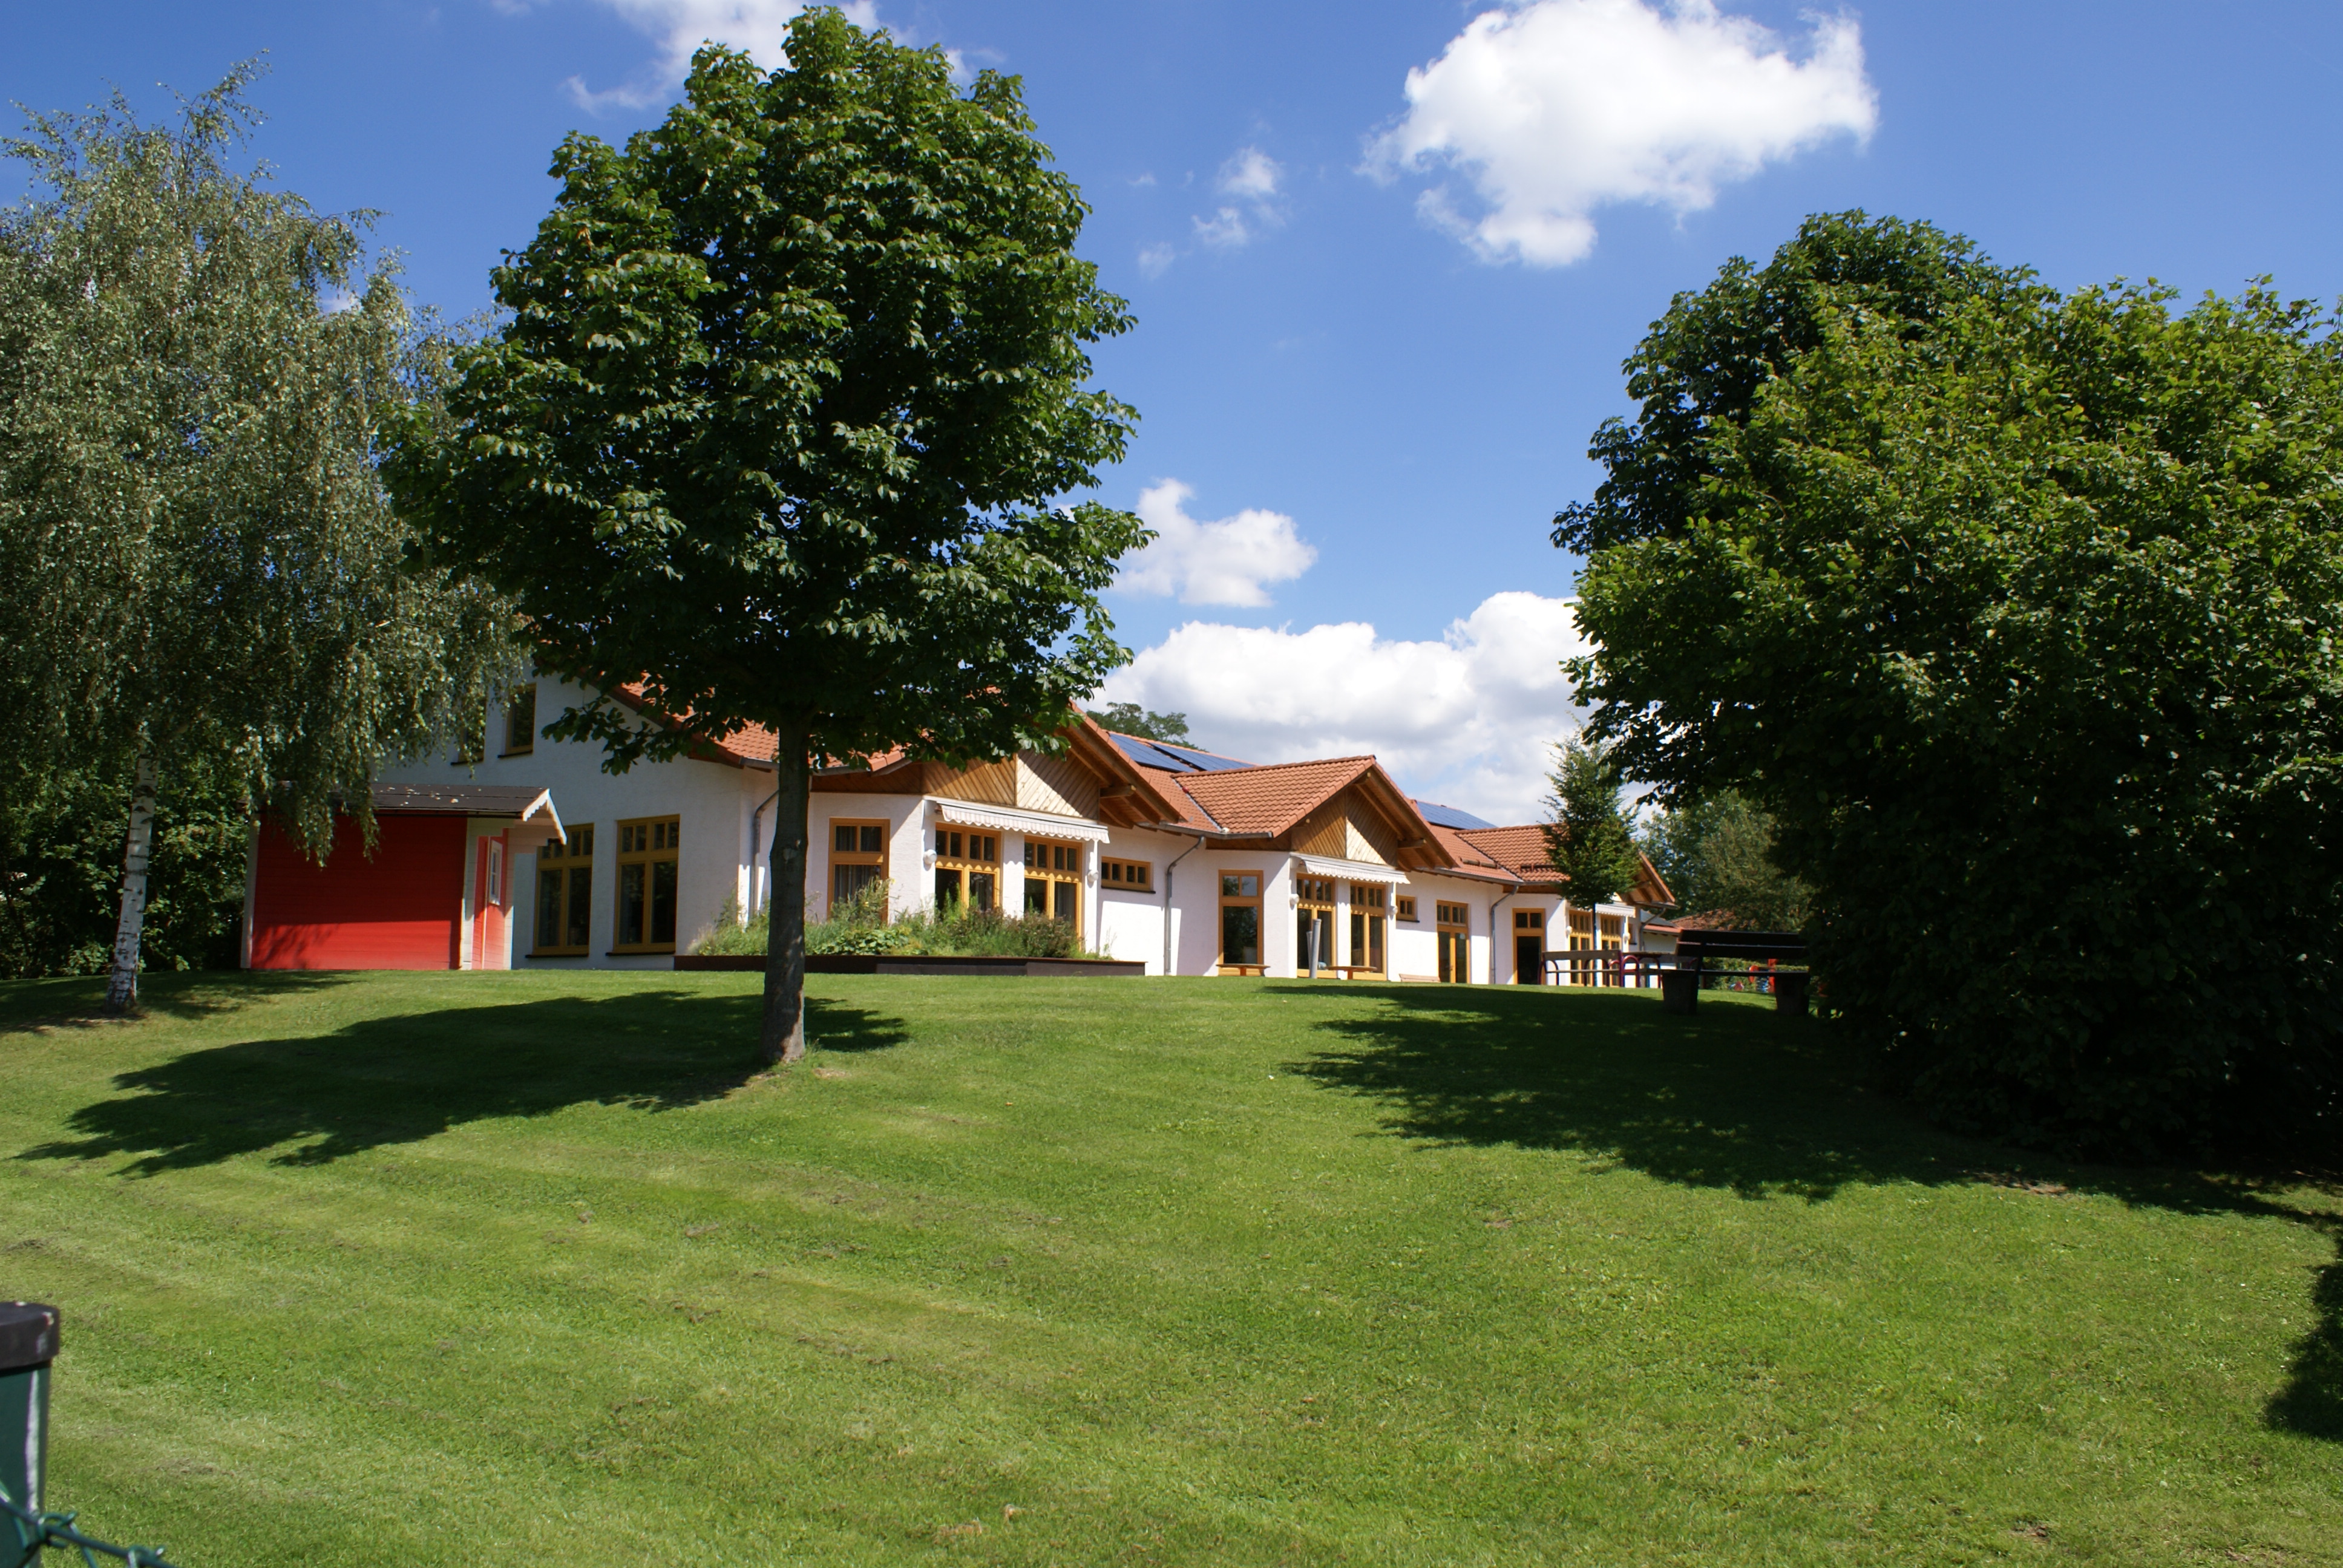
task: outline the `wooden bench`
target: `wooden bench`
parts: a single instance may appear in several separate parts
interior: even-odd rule
[[[1688,1014],[1695,1011],[1700,987],[1711,960],[1759,963],[1790,963],[1800,967],[1757,971],[1771,981],[1777,1011],[1803,1016],[1808,1011],[1810,970],[1805,967],[1809,954],[1805,938],[1795,932],[1705,930],[1679,931],[1674,968],[1662,971],[1663,1010]]]

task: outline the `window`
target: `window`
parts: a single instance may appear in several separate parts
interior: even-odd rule
[[[939,911],[956,906],[974,910],[996,910],[999,906],[999,854],[997,836],[939,828],[935,829],[934,902]]]
[[[1335,967],[1335,890],[1332,880],[1311,878],[1296,878],[1297,939],[1296,967],[1305,973]]]
[[[536,729],[536,686],[531,684],[516,689],[507,695],[505,709],[506,731],[503,755],[508,756],[532,753]]]
[[[1572,953],[1591,952],[1596,949],[1596,930],[1594,912],[1591,910],[1572,908],[1567,912],[1569,936],[1568,946]],[[1586,986],[1600,984],[1602,966],[1591,961],[1574,959],[1570,965],[1570,984]]]
[[[1544,984],[1544,933],[1543,910],[1517,910],[1513,913],[1515,984]]]
[[[1440,901],[1435,904],[1436,938],[1438,951],[1438,978],[1442,982],[1468,983],[1470,976],[1467,907],[1463,904]]]
[[[1102,886],[1128,890],[1148,891],[1151,886],[1150,863],[1118,859],[1101,859],[1101,877]]]
[[[534,956],[584,955],[589,949],[594,827],[587,825],[569,827],[568,844],[551,840],[537,852],[538,879]]]
[[[1418,923],[1416,898],[1411,895],[1398,895],[1395,900],[1395,919],[1400,922]]]
[[[830,905],[833,915],[844,909],[873,885],[886,879],[886,844],[889,826],[883,822],[854,822],[833,820],[831,826],[830,876]]]
[[[488,855],[486,902],[489,907],[501,908],[504,902],[503,890],[503,843],[498,840],[488,840]]]
[[[679,819],[669,818],[619,823],[614,952],[671,951],[676,942]]]
[[[1054,842],[1028,838],[1025,847],[1024,905],[1028,914],[1046,915],[1071,923],[1078,923],[1080,886],[1085,851],[1081,844]]]
[[[1259,975],[1263,972],[1262,951],[1262,874],[1257,871],[1224,871],[1220,878],[1221,943],[1220,970],[1222,973]]]
[[[1385,973],[1386,890],[1379,885],[1353,884],[1351,890],[1351,945],[1349,969],[1353,977],[1362,973],[1381,976]]]

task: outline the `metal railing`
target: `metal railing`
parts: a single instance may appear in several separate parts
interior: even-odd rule
[[[100,1555],[117,1560],[131,1568],[172,1568],[160,1547],[120,1547],[83,1534],[74,1528],[75,1513],[37,1513],[21,1507],[7,1496],[0,1494],[0,1561],[9,1568],[36,1568],[42,1552],[54,1547],[78,1553],[86,1568],[97,1568]],[[15,1542],[5,1540],[7,1533],[15,1534]]]
[[[161,1547],[119,1547],[84,1534],[75,1527],[75,1514],[44,1511],[50,1377],[58,1345],[60,1315],[55,1308],[39,1302],[0,1302],[0,1568],[39,1568],[44,1553],[53,1548],[78,1553],[85,1568],[97,1568],[101,1555],[136,1568],[171,1568]]]

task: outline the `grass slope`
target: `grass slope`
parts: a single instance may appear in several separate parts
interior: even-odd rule
[[[0,986],[0,1292],[63,1304],[52,1499],[114,1539],[162,1537],[185,1565],[595,1563],[1855,1563],[2343,1562],[2343,1281],[2334,1193],[2195,1175],[2065,1170],[1932,1134],[1870,1098],[1813,1029],[1715,999],[1687,1024],[1638,995],[1259,982],[816,979],[809,1064],[767,1077],[749,1061],[758,976],[538,974],[152,978],[146,1020],[81,1023],[89,981]]]

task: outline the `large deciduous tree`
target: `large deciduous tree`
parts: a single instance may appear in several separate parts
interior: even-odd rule
[[[2343,370],[2330,321],[2258,288],[2176,314],[2164,292],[2121,286],[2062,295],[1932,228],[1854,215],[1813,220],[1762,270],[1735,261],[1704,292],[1679,297],[1628,364],[1639,418],[1604,427],[1594,447],[1610,476],[1593,500],[1556,518],[1556,543],[1589,553],[1579,617],[1598,647],[1574,671],[1626,769],[1680,798],[1735,787],[1775,820],[1780,862],[1815,890],[1818,953],[1834,1010],[1875,1041],[1926,1104],[1957,1126],[2105,1155],[2336,1140],[2343,944]]]
[[[1123,451],[1131,411],[1088,387],[1087,344],[1127,327],[1127,311],[1072,250],[1086,206],[1035,137],[1015,79],[985,72],[960,93],[940,50],[911,51],[820,8],[792,23],[786,67],[766,74],[743,54],[711,46],[697,55],[682,104],[620,151],[582,134],[563,143],[553,164],[563,189],[533,243],[495,275],[510,323],[463,358],[446,431],[421,434],[397,463],[397,482],[434,554],[513,593],[528,615],[543,664],[608,695],[633,682],[662,721],[648,725],[607,695],[555,720],[553,733],[603,741],[613,769],[762,724],[776,736],[779,784],[764,1045],[779,1060],[799,1055],[809,766],[900,745],[953,761],[1043,744],[1122,657],[1097,600],[1121,555],[1145,538],[1134,518],[1094,505],[1058,505]]]
[[[412,400],[415,331],[387,266],[367,271],[359,219],[324,216],[231,161],[258,117],[245,97],[251,65],[184,106],[178,126],[141,124],[118,97],[107,111],[34,116],[29,136],[5,145],[35,179],[34,195],[0,216],[0,778],[15,812],[64,810],[94,776],[111,779],[127,805],[109,1007],[136,1000],[157,789],[274,791],[277,809],[315,851],[328,846],[337,800],[372,827],[366,788],[379,756],[426,745],[508,648],[508,615],[485,596],[407,569],[407,545],[377,477],[377,433]]]

